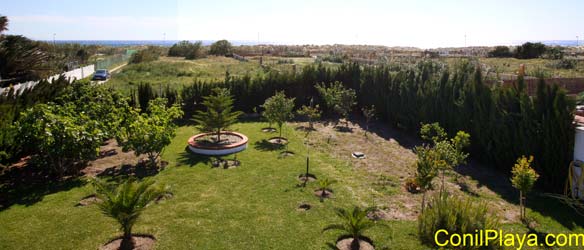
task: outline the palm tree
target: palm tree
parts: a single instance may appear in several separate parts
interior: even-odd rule
[[[351,248],[352,250],[356,250],[360,249],[360,239],[364,239],[366,237],[362,234],[366,231],[376,225],[366,216],[369,212],[373,211],[373,208],[362,209],[356,206],[350,211],[340,208],[335,209],[337,216],[341,218],[342,222],[338,224],[332,224],[325,227],[322,231],[334,230],[338,230],[352,237]]]
[[[8,27],[8,18],[5,16],[0,16],[0,33],[2,33],[4,31],[8,30],[7,25]]]
[[[134,248],[134,242],[132,238],[132,229],[141,214],[148,205],[168,192],[166,188],[162,188],[159,186],[155,186],[153,180],[147,180],[140,182],[136,182],[132,180],[128,180],[116,186],[109,185],[102,181],[96,179],[93,183],[98,197],[103,201],[98,205],[101,211],[106,215],[116,220],[120,225],[123,235],[122,241],[119,248],[125,250]]]
[[[337,182],[334,180],[330,180],[327,178],[323,178],[325,179],[321,179],[318,181],[319,189],[317,189],[321,191],[321,197],[325,197],[327,189],[328,190],[330,190],[330,186]]]

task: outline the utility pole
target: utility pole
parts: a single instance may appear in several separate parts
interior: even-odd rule
[[[55,41],[56,33],[53,33],[53,44],[55,47],[56,43],[56,39]]]
[[[576,47],[580,46],[579,45],[579,36],[576,36]]]
[[[167,45],[166,44],[166,33],[163,33],[163,46]]]

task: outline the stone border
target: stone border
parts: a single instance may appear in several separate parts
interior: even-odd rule
[[[242,138],[242,140],[236,143],[227,145],[219,146],[212,146],[202,145],[197,143],[196,139],[202,137],[215,134],[216,133],[204,133],[198,134],[193,136],[188,139],[188,146],[190,151],[197,154],[208,155],[226,155],[236,153],[242,151],[246,149],[248,144],[248,137],[240,133],[227,131],[222,131],[221,134],[227,134],[236,136]]]

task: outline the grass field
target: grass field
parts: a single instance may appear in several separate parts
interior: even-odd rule
[[[163,159],[169,162],[169,166],[153,177],[157,182],[171,185],[174,197],[148,208],[135,228],[135,233],[153,234],[157,239],[156,249],[328,249],[326,244],[335,242],[339,234],[332,232],[320,232],[325,225],[336,222],[333,207],[349,208],[354,205],[365,206],[390,207],[395,204],[402,210],[416,209],[421,195],[406,193],[396,173],[411,171],[411,158],[402,158],[398,155],[410,155],[409,150],[388,140],[370,135],[367,140],[373,143],[391,143],[395,146],[384,147],[383,154],[392,156],[394,160],[387,166],[391,168],[407,168],[396,172],[394,181],[387,183],[387,187],[380,188],[378,182],[371,180],[380,174],[334,153],[336,146],[331,146],[317,136],[312,137],[316,142],[311,150],[311,172],[319,178],[329,178],[339,181],[332,186],[334,197],[321,202],[313,193],[317,186],[311,182],[307,188],[298,187],[297,176],[305,170],[305,147],[303,133],[294,129],[297,125],[289,125],[283,133],[291,140],[288,150],[295,152],[295,156],[279,157],[281,150],[270,148],[265,140],[277,134],[260,132],[267,124],[259,122],[242,122],[232,128],[247,135],[250,139],[249,148],[236,156],[243,165],[233,169],[212,168],[208,158],[195,156],[185,151],[186,139],[197,131],[191,126],[179,127],[176,137],[163,153]],[[95,206],[75,207],[79,200],[93,192],[90,185],[80,184],[40,197],[39,201],[14,205],[0,213],[0,249],[95,249],[121,233],[114,221],[102,215]],[[537,221],[536,232],[583,232],[581,219],[577,219],[568,208],[550,199],[534,196],[527,201],[530,205],[529,214]],[[375,228],[366,234],[373,239],[377,248],[390,247],[394,249],[429,249],[417,239],[417,223],[414,219],[389,219],[376,222],[388,226]],[[512,210],[518,207],[497,193],[488,195],[479,189],[475,195],[458,192],[464,196],[498,206],[502,203],[508,204]],[[508,222],[501,227],[508,232],[523,233],[529,230],[519,222]],[[360,132],[348,133],[334,132],[337,144],[363,136]],[[304,212],[297,211],[297,206],[302,203],[312,204],[312,209]],[[415,201],[414,208],[404,207],[400,201],[405,198]],[[491,185],[469,179],[469,185],[477,188]],[[372,151],[371,158],[376,159]]]
[[[505,58],[480,58],[478,62],[489,66],[493,72],[503,74],[517,74],[521,64],[524,64],[526,68],[526,75],[531,76],[536,76],[536,71],[542,70],[551,77],[564,77],[568,78],[575,77],[584,77],[584,62],[580,61],[577,65],[575,69],[559,69],[552,67],[554,60],[544,59],[527,59]],[[453,58],[443,59],[450,64],[460,59]]]
[[[140,83],[150,83],[155,90],[160,90],[169,85],[174,88],[180,88],[185,85],[190,84],[197,80],[206,82],[219,81],[224,81],[227,71],[230,76],[242,76],[246,75],[255,76],[261,76],[272,70],[281,72],[286,71],[291,72],[295,64],[299,71],[303,66],[314,63],[314,59],[310,58],[295,58],[263,57],[263,65],[266,67],[261,67],[259,63],[259,57],[252,57],[247,61],[239,61],[235,59],[227,57],[223,57],[209,56],[210,57],[194,60],[186,60],[182,58],[167,57],[163,57],[157,61],[138,64],[131,64],[126,66],[119,72],[114,74],[106,84],[125,91],[135,87]],[[338,64],[330,63],[324,63],[328,67],[336,67]],[[294,63],[279,63],[278,60],[290,60]]]

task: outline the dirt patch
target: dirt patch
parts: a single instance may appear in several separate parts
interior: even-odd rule
[[[235,135],[229,134],[225,134],[221,133],[220,141],[217,140],[217,136],[209,134],[210,135],[203,136],[196,139],[196,143],[202,146],[221,146],[234,144],[242,141],[244,139],[240,137]]]
[[[336,245],[337,249],[340,250],[352,250],[351,245],[353,238],[348,238],[340,240],[339,240]],[[364,240],[359,240],[359,246],[360,244],[359,250],[373,250],[375,249],[373,245],[370,243]]]
[[[299,181],[303,182],[307,181],[305,182],[311,182],[316,180],[317,179],[315,175],[309,173],[307,177],[306,174],[302,174],[298,176]]]
[[[312,206],[310,204],[306,203],[303,203],[299,205],[297,209],[297,210],[302,212],[310,210]]]
[[[315,195],[321,198],[322,199],[327,198],[331,198],[333,197],[333,193],[332,190],[327,190],[329,189],[322,191],[324,190],[319,189],[314,191],[314,195]]]
[[[129,165],[132,166],[137,164],[141,159],[146,157],[146,155],[135,156],[134,151],[123,152],[122,148],[117,144],[116,140],[113,139],[106,141],[104,145],[100,147],[100,157],[97,159],[88,163],[87,167],[80,171],[84,175],[94,177],[102,173],[106,170],[114,168],[120,168],[125,165]]]
[[[262,128],[262,132],[271,133],[276,132],[276,129],[274,128]]]
[[[268,139],[268,143],[269,142],[273,144],[280,145],[284,145],[288,143],[288,139],[281,137],[275,137]]]
[[[294,152],[290,151],[284,151],[280,153],[281,158],[282,157],[286,157],[293,156],[296,154]]]
[[[131,238],[133,238],[135,245],[133,249],[136,250],[149,250],[154,249],[154,245],[156,241],[156,240],[153,236],[147,235],[135,235]],[[100,250],[118,250],[120,246],[122,240],[121,238],[117,238],[100,247]]]
[[[363,120],[353,120],[348,125],[350,129],[342,132],[338,131],[333,122],[316,122],[314,126],[315,130],[309,137],[308,145],[321,152],[328,154],[352,167],[355,174],[363,176],[368,183],[363,184],[364,190],[372,190],[375,204],[379,204],[380,209],[377,216],[384,220],[400,220],[413,221],[417,219],[421,209],[422,193],[416,193],[417,187],[411,186],[412,193],[408,192],[406,183],[415,176],[417,158],[413,150],[414,146],[422,144],[420,140],[401,131],[396,130],[381,122],[372,122],[367,132]],[[459,167],[446,176],[446,189],[455,196],[464,197],[478,197],[488,205],[491,213],[501,215],[502,222],[518,222],[518,207],[514,202],[517,195],[510,184],[509,179],[506,175],[498,172],[489,166],[484,166],[471,160],[469,164]],[[353,152],[366,152],[366,158],[358,159],[353,157]],[[427,201],[431,200],[436,190],[429,190],[426,196]],[[308,122],[297,122],[296,127],[306,127]],[[434,184],[437,189],[440,185],[440,181],[437,177]]]
[[[87,196],[81,199],[76,206],[88,206],[97,203],[101,202],[101,199],[100,199],[94,194]]]

